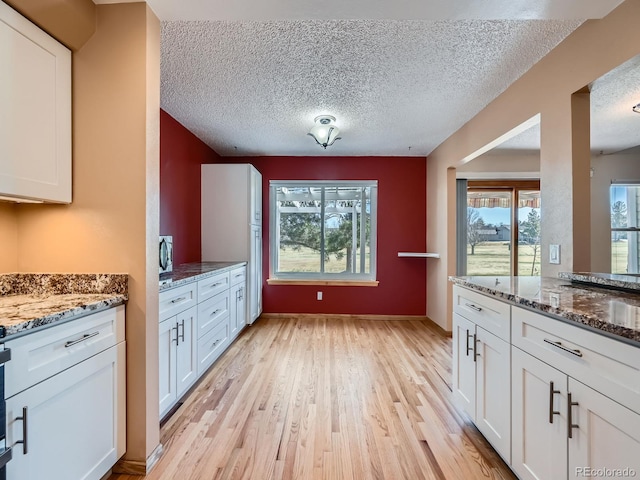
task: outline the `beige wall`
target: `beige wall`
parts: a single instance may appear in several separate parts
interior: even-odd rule
[[[18,259],[17,255],[18,241],[18,225],[17,206],[12,203],[0,202],[0,273],[7,273],[16,272],[18,268]]]
[[[540,164],[540,153],[527,153],[497,154],[487,153],[470,161],[456,169],[458,178],[539,178]]]
[[[94,34],[96,26],[96,6],[92,1],[82,0],[3,0],[9,5],[60,41],[72,50],[78,50]]]
[[[69,205],[21,205],[0,209],[0,226],[16,224],[17,247],[14,255],[16,268],[11,265],[11,249],[1,249],[0,268],[21,271],[57,272],[124,272],[129,274],[129,299],[126,309],[127,369],[127,459],[144,463],[159,443],[158,386],[158,288],[157,240],[159,232],[159,65],[160,40],[159,21],[144,2],[97,6],[97,31],[73,56],[73,202]]]
[[[454,199],[455,177],[447,174],[447,169],[459,166],[464,158],[537,114],[541,113],[541,174],[543,275],[555,276],[558,271],[589,268],[591,259],[590,244],[590,216],[577,218],[582,210],[578,207],[589,203],[589,156],[583,153],[589,150],[588,130],[584,128],[584,116],[588,114],[588,99],[571,97],[591,82],[640,52],[640,30],[634,25],[640,16],[640,1],[627,0],[604,19],[586,22],[477,115],[436,149],[428,158],[427,202],[428,250],[440,253],[441,261],[429,263],[427,293],[427,315],[436,322],[450,331],[452,291],[446,277],[455,273],[455,215],[447,214],[450,208],[441,202]],[[554,266],[548,265],[548,246],[552,243],[560,244],[562,265]],[[578,111],[580,118],[573,117]]]

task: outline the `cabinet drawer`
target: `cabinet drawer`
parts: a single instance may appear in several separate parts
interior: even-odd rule
[[[124,305],[97,313],[6,342],[6,347],[11,349],[12,359],[5,364],[5,396],[8,398],[124,340]]]
[[[159,297],[159,321],[161,322],[197,304],[197,284],[195,282],[175,288],[160,292]]]
[[[207,368],[220,356],[228,344],[229,336],[229,322],[227,317],[226,321],[222,322],[218,327],[212,330],[198,340],[198,376],[202,375]]]
[[[554,367],[640,414],[640,348],[613,339],[577,326],[514,306],[512,310],[513,324],[513,345]]]
[[[241,267],[237,268],[230,271],[230,285],[233,286],[239,284],[245,283],[246,279],[246,265]]]
[[[229,318],[229,292],[228,290],[198,304],[198,331],[197,336],[199,339],[203,335],[208,332],[225,319]]]
[[[509,304],[500,301],[470,290],[455,285],[453,290],[454,300],[453,311],[473,322],[502,339],[508,342],[510,341],[510,328],[511,308]]]
[[[198,301],[200,302],[229,289],[229,271],[217,274],[202,280],[198,281]]]

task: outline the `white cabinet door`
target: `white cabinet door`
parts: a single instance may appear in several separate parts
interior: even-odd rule
[[[473,344],[475,337],[475,324],[457,314],[453,314],[453,397],[456,402],[475,422],[476,406],[476,368],[474,358],[474,349]]]
[[[562,479],[567,477],[567,381],[566,375],[513,346],[512,349],[512,467],[521,480],[548,480]]]
[[[569,378],[569,388],[572,403],[577,403],[571,407],[571,423],[578,426],[571,429],[571,437],[568,442],[569,448],[569,478],[582,478],[593,476],[593,472],[604,472],[598,477],[628,477],[640,474],[640,415],[626,408],[574,379]]]
[[[71,51],[34,25],[4,3],[0,3],[0,97],[0,195],[67,203],[71,201]]]
[[[177,398],[176,385],[176,379],[177,375],[176,368],[176,352],[177,330],[176,317],[172,317],[159,324],[159,410],[161,416],[169,410]]]
[[[246,323],[245,283],[232,286],[230,293],[230,338],[233,339],[238,335]]]
[[[477,339],[476,348],[477,352],[476,373],[476,414],[475,423],[479,430],[498,452],[507,463],[511,463],[511,373],[510,344],[477,326]]]
[[[250,166],[250,218],[250,223],[258,225],[262,224],[262,175],[252,166]]]
[[[180,398],[185,391],[194,383],[197,377],[197,353],[196,349],[197,341],[197,308],[195,306],[177,315],[176,319],[177,329],[176,361],[176,398]]]
[[[251,257],[248,263],[249,275],[249,314],[247,323],[252,324],[262,312],[262,230],[260,226],[254,225],[251,228]]]
[[[122,342],[8,399],[6,403],[7,419],[7,445],[13,445],[13,458],[7,465],[7,480],[66,480],[73,479],[100,480],[121,456],[117,445],[119,437],[117,429],[121,405],[118,399],[119,386],[122,380],[117,359],[124,359],[125,344]],[[20,418],[26,415],[26,422]],[[25,444],[15,444],[24,440]]]

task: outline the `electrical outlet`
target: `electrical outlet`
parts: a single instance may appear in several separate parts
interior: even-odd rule
[[[322,291],[318,291],[317,294],[317,300],[320,301],[323,299],[323,293]]]

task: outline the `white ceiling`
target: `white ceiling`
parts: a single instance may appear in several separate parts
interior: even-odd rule
[[[222,155],[427,155],[587,19],[603,17],[622,0],[488,0],[481,2],[474,0],[406,0],[402,3],[374,0],[309,2],[276,0],[223,2],[219,0],[147,0],[162,21],[161,107]],[[335,115],[342,138],[325,151],[306,135],[318,114]]]

